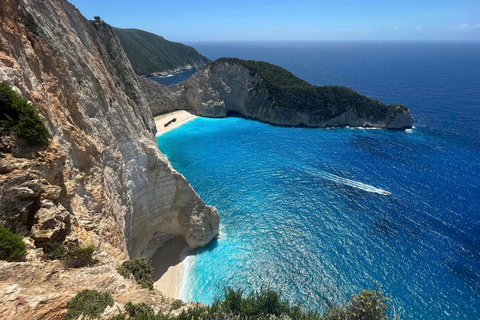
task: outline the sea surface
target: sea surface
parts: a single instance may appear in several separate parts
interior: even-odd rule
[[[190,43],[201,53],[212,59],[227,56],[267,61],[281,66],[314,85],[343,85],[381,101],[409,106],[415,118],[415,129],[404,131],[347,128],[319,129],[277,127],[236,116],[223,119],[198,118],[157,138],[159,149],[167,155],[174,168],[183,174],[207,204],[217,207],[221,216],[221,237],[185,260],[185,277],[181,294],[183,299],[211,303],[226,285],[249,290],[270,287],[281,291],[283,297],[310,309],[320,309],[333,302],[341,303],[363,288],[374,289],[377,281],[402,318],[419,319],[480,319],[480,43],[375,43],[292,42],[284,43]]]
[[[179,73],[173,74],[171,74],[167,76],[155,77],[151,77],[150,79],[167,86],[173,84],[174,84],[187,80],[190,76],[194,74],[196,72],[193,70],[187,70],[189,71],[184,71]]]

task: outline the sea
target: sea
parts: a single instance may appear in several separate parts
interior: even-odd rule
[[[168,158],[176,170],[183,174],[207,204],[215,206],[220,212],[221,237],[197,252],[186,256],[181,298],[210,304],[215,297],[222,297],[224,287],[241,288],[247,293],[262,288],[272,288],[281,292],[282,297],[309,310],[322,310],[331,303],[345,303],[352,294],[378,286],[402,319],[480,319],[480,42],[218,42],[214,43],[188,43],[212,60],[224,56],[265,61],[279,65],[314,85],[338,85],[350,87],[360,93],[387,103],[407,105],[414,115],[414,128],[403,131],[377,129],[341,128],[322,129],[277,127],[233,114],[223,119],[198,118],[157,138],[159,148]]]

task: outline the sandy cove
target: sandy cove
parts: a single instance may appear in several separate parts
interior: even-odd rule
[[[190,111],[182,110],[175,111],[159,115],[154,117],[155,122],[157,130],[157,136],[174,129],[196,118],[197,116],[196,114]],[[169,122],[171,123],[167,126],[164,126]],[[174,119],[176,119],[175,122],[170,122]]]
[[[184,273],[183,264],[183,260],[187,256],[183,250],[190,250],[183,239],[178,238],[170,242],[164,247],[155,253],[151,260],[152,265],[155,270],[153,274],[154,286],[155,288],[171,298],[179,298]]]
[[[183,260],[186,255],[182,255],[183,250],[188,250],[187,245],[183,239],[175,239],[167,244],[165,247],[157,251],[152,257],[151,262],[155,270],[153,275],[154,287],[166,295],[173,298],[179,298],[184,273],[183,264]],[[157,136],[161,135],[182,125],[198,117],[192,112],[181,110],[175,111],[159,115],[154,117],[157,130]],[[170,122],[169,126],[164,125]],[[174,118],[176,122],[171,122]]]

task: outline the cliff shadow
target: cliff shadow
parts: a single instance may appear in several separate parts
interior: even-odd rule
[[[164,247],[157,250],[151,259],[151,263],[154,269],[152,277],[155,283],[169,272],[174,273],[172,276],[177,276],[175,271],[179,271],[182,267],[182,263],[186,257],[197,254],[197,250],[193,250],[188,247],[185,241],[181,238],[177,238],[167,243]]]

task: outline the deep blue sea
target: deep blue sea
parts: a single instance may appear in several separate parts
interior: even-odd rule
[[[408,106],[415,117],[415,129],[404,131],[347,128],[319,129],[277,127],[238,117],[219,119],[198,118],[176,129],[158,137],[159,149],[167,155],[174,168],[183,174],[206,202],[218,208],[221,216],[221,238],[187,259],[181,298],[209,303],[227,286],[249,290],[269,286],[282,292],[283,297],[311,309],[323,308],[329,302],[345,302],[349,296],[363,288],[375,288],[376,280],[402,318],[419,319],[480,319],[480,43],[362,43],[292,42],[283,43],[191,43],[197,50],[212,59],[227,56],[267,61],[281,66],[314,85],[344,85],[375,99]],[[382,190],[390,191],[392,195],[383,195]]]

